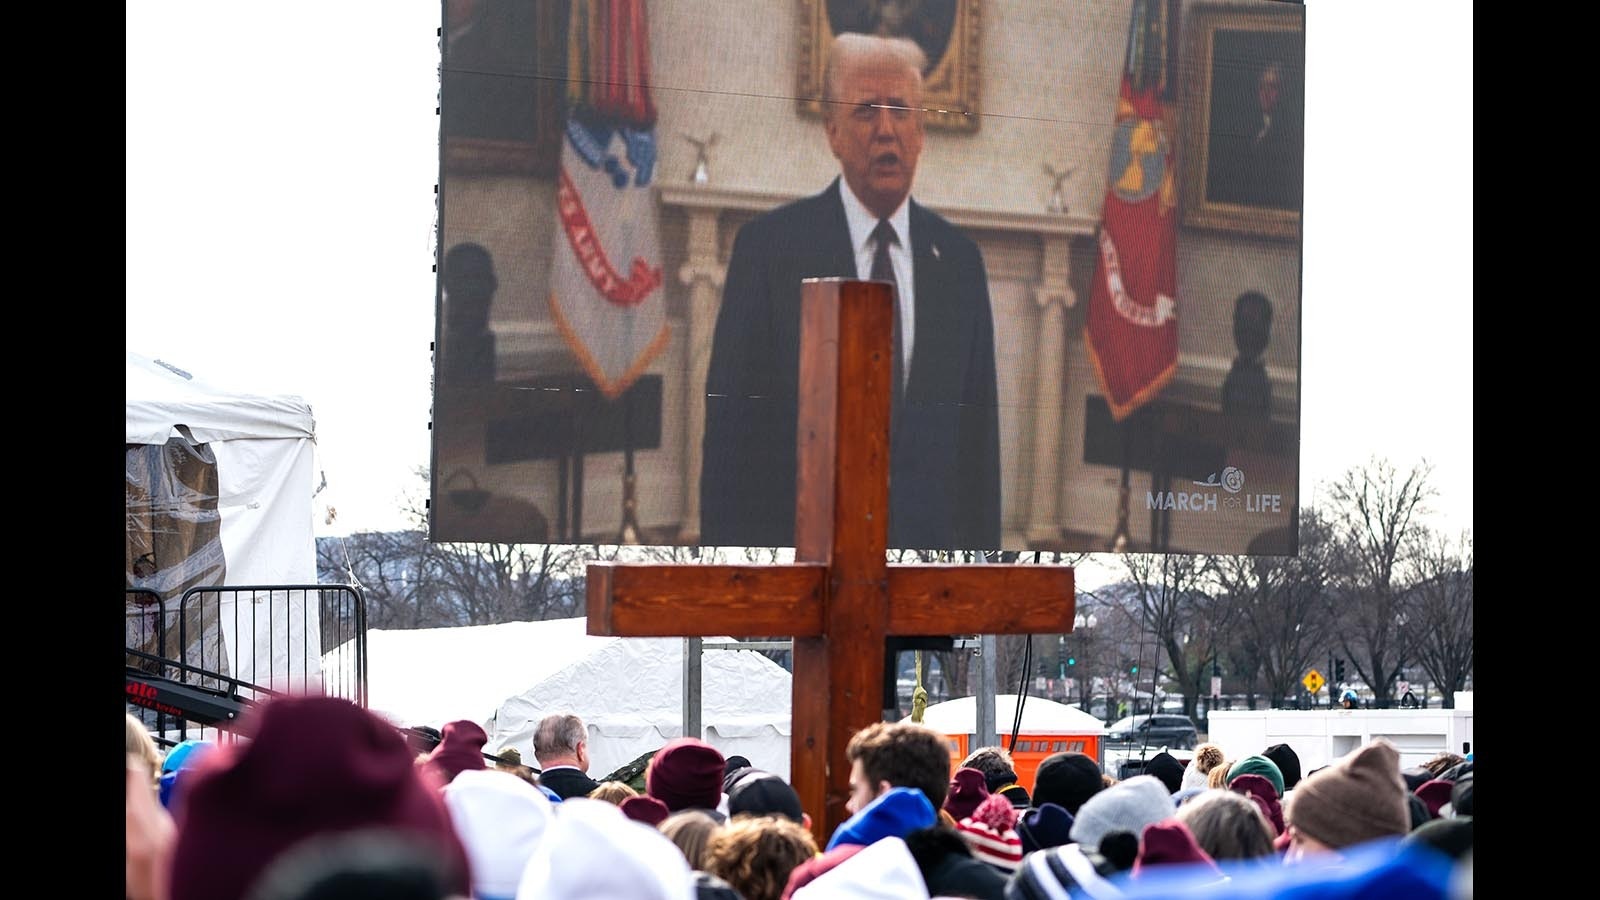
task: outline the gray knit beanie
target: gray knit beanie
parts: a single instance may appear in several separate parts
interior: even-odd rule
[[[1139,775],[1113,785],[1085,801],[1075,818],[1070,834],[1071,839],[1091,849],[1098,849],[1103,838],[1110,833],[1120,831],[1131,833],[1137,840],[1146,825],[1173,816],[1175,811],[1170,792],[1157,777],[1149,775]]]

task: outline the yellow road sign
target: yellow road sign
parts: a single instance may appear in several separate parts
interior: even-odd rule
[[[1303,678],[1302,682],[1309,692],[1315,694],[1323,687],[1326,682],[1322,674],[1317,669],[1310,669]]]

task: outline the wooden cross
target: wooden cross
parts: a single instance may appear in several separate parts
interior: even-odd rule
[[[588,634],[616,636],[793,635],[791,778],[821,847],[847,814],[849,770],[844,748],[856,730],[881,719],[886,636],[1070,632],[1075,608],[1073,569],[1067,566],[889,565],[886,560],[893,290],[888,283],[816,278],[803,283],[800,361],[795,565],[589,565],[587,572]]]

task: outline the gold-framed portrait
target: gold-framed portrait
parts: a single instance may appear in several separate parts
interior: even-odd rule
[[[1301,4],[1256,2],[1198,5],[1190,9],[1185,67],[1182,178],[1184,225],[1270,238],[1296,239],[1300,238],[1304,175],[1305,8]]]
[[[923,98],[928,111],[925,122],[929,127],[971,132],[979,129],[979,94],[980,0],[798,0],[800,20],[798,106],[802,113],[820,116],[824,66],[834,35],[846,32],[878,33],[909,38],[917,42],[927,56]]]

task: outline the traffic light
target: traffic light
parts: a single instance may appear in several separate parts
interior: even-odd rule
[[[1066,663],[1068,667],[1072,667],[1076,665],[1076,659],[1072,656],[1068,656]]]
[[[1341,658],[1335,660],[1334,675],[1335,683],[1344,683],[1345,679],[1345,661]]]
[[[1130,667],[1130,674],[1134,675],[1138,675],[1139,668],[1136,664]]]

